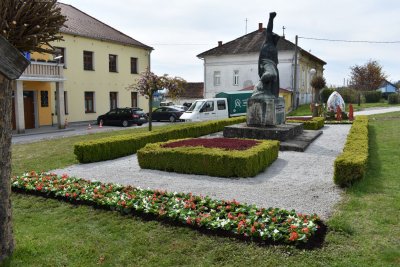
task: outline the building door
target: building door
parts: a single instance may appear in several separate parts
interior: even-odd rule
[[[34,92],[32,91],[24,91],[23,93],[24,103],[24,107],[25,125],[25,129],[30,129],[35,128],[35,119],[34,100]]]

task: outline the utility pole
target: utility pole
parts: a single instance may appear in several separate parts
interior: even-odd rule
[[[294,73],[293,90],[293,102],[292,104],[293,110],[297,109],[298,100],[297,83],[297,67],[298,49],[298,35],[296,35],[295,38],[295,47],[294,64]]]
[[[245,34],[247,34],[247,24],[248,20],[246,17],[245,22]]]
[[[282,27],[283,31],[283,38],[285,38],[285,28],[286,30],[285,26]]]

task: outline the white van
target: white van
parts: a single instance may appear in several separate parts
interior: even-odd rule
[[[191,105],[189,109],[180,116],[180,120],[189,121],[187,122],[196,121],[200,121],[220,119],[229,118],[227,98],[213,98],[211,99],[203,99],[197,100]]]

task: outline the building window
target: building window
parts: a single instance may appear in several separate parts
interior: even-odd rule
[[[68,96],[67,91],[64,91],[64,104],[65,114],[68,115]]]
[[[41,105],[41,107],[47,107],[49,106],[48,101],[48,91],[40,91]]]
[[[85,113],[93,113],[95,112],[94,105],[94,92],[85,92]]]
[[[110,110],[115,109],[118,107],[118,100],[117,102],[118,96],[118,92],[110,92]]]
[[[117,72],[117,55],[115,55],[109,54],[109,72]]]
[[[219,71],[214,71],[214,86],[219,86],[221,82],[221,72]]]
[[[56,62],[60,64],[64,64],[64,69],[66,66],[66,57],[65,48],[61,47],[55,47],[55,53],[53,58]]]
[[[131,74],[137,74],[138,72],[137,62],[137,58],[135,58],[131,57]]]
[[[94,70],[93,65],[93,52],[89,51],[83,51],[83,58],[84,66],[84,70]]]
[[[131,92],[131,107],[138,107],[138,93],[136,92]]]
[[[235,86],[239,85],[239,72],[238,70],[234,70],[233,83],[234,87]]]

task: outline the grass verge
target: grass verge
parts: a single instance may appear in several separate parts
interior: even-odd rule
[[[337,211],[327,223],[330,229],[327,235],[325,245],[320,249],[308,251],[285,246],[272,246],[266,247],[222,237],[205,235],[187,228],[178,227],[95,209],[84,206],[76,206],[55,200],[18,194],[12,194],[14,230],[16,245],[14,256],[6,266],[175,266],[237,266],[242,265],[259,266],[398,266],[400,262],[400,245],[398,235],[400,216],[400,182],[398,178],[400,155],[398,151],[400,144],[400,112],[370,117],[370,154],[367,171],[365,178],[345,191],[343,201],[337,206]],[[13,173],[21,174],[21,170],[36,168],[46,170],[75,163],[72,150],[73,141],[64,140],[58,144],[53,141],[38,142],[34,148],[31,144],[13,146]],[[48,152],[52,145],[59,145],[55,152]],[[78,138],[96,138],[94,136]]]

